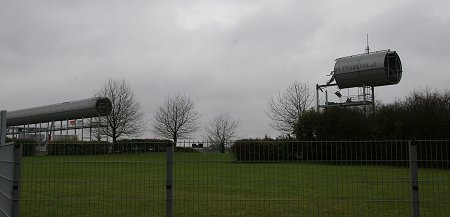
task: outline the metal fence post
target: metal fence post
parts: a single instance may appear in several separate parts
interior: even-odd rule
[[[1,111],[0,112],[0,145],[1,145],[5,144],[6,134],[6,119],[7,111],[3,110]]]
[[[1,111],[0,114],[0,180],[1,184],[0,189],[0,216],[17,217],[19,216],[19,204],[21,172],[21,157],[22,159],[21,144],[16,144],[10,143],[6,144],[6,132],[7,130],[6,125],[7,111]]]
[[[166,217],[173,217],[173,166],[173,161],[174,143],[170,142],[168,145],[166,152],[167,152],[166,161]]]
[[[417,153],[417,146],[415,141],[409,141],[409,155],[410,171],[411,175],[412,193],[412,211],[413,217],[418,217],[420,216],[419,197],[419,193],[418,174]]]
[[[22,153],[22,145],[20,144],[14,144],[13,155],[14,153],[14,177],[13,181],[12,198],[12,216],[15,217],[19,217],[19,213],[20,195],[20,191],[21,173]]]

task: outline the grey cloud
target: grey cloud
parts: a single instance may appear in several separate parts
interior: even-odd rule
[[[290,0],[282,1],[191,1],[44,1],[34,2],[0,1],[0,93],[0,104],[1,109],[14,109],[90,97],[109,78],[128,79],[143,105],[147,121],[151,120],[156,108],[167,93],[182,93],[190,95],[196,103],[204,124],[217,113],[225,112],[240,120],[244,136],[277,135],[267,124],[267,118],[264,112],[267,100],[295,79],[314,84],[326,81],[326,76],[333,68],[335,58],[363,52],[366,32],[370,34],[371,47],[375,50],[390,48],[398,51],[404,63],[404,77],[399,85],[377,88],[377,97],[388,102],[404,96],[418,86],[448,88],[449,74],[448,68],[450,31],[447,27],[450,17],[442,8],[449,8],[447,1],[406,1],[373,3],[367,17],[350,17],[353,10],[366,10],[360,1],[317,1],[311,2]],[[189,20],[189,13],[203,12],[215,4],[218,11],[223,5],[225,13],[218,17],[211,13]],[[187,22],[201,22],[195,27],[184,26]],[[226,22],[227,16],[237,16]],[[351,9],[347,4],[357,7]]]

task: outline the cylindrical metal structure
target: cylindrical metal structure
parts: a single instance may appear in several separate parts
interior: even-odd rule
[[[386,50],[365,54],[350,56],[336,59],[334,70],[334,77],[339,88],[341,89],[346,88],[368,86],[380,86],[397,84],[401,80],[402,72],[402,67],[400,59],[398,55],[395,51]]]
[[[111,112],[112,106],[111,101],[107,98],[90,98],[81,100],[62,103],[44,106],[30,108],[12,111],[8,111],[6,121],[7,126],[13,126],[49,122],[54,121],[75,119],[84,118],[103,116],[107,115]]]

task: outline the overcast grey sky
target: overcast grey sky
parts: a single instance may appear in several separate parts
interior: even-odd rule
[[[367,33],[372,50],[390,49],[397,51],[402,61],[404,71],[402,80],[398,85],[376,88],[376,97],[386,103],[405,96],[413,90],[426,87],[442,90],[449,89],[450,75],[450,0],[421,1],[417,0],[385,0],[379,1],[347,0],[337,1],[317,0],[311,1],[289,0],[186,0],[175,1],[159,0],[96,1],[92,0],[80,1],[47,0],[33,1],[0,0],[0,109],[12,110],[91,97],[108,78],[129,80],[143,106],[149,126],[156,109],[167,94],[183,93],[189,95],[195,101],[203,126],[217,113],[229,113],[241,122],[241,137],[261,137],[265,134],[273,136],[278,134],[268,126],[268,119],[265,112],[268,99],[287,87],[294,80],[308,82],[312,85],[326,81],[336,58],[364,52]],[[149,131],[144,137],[153,137]]]

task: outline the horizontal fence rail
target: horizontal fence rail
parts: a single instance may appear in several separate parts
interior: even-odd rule
[[[22,167],[20,205],[20,216],[259,216],[406,216],[414,216],[416,211],[422,216],[447,216],[450,211],[450,141],[435,140],[403,141],[301,141],[249,140],[231,141],[219,144],[202,141],[180,141],[175,144],[169,141],[141,141],[103,142],[71,141],[40,144],[15,141],[22,145]],[[417,178],[412,177],[413,163],[417,165]],[[417,148],[414,160],[410,151],[413,144]],[[415,203],[414,194],[419,202]]]

